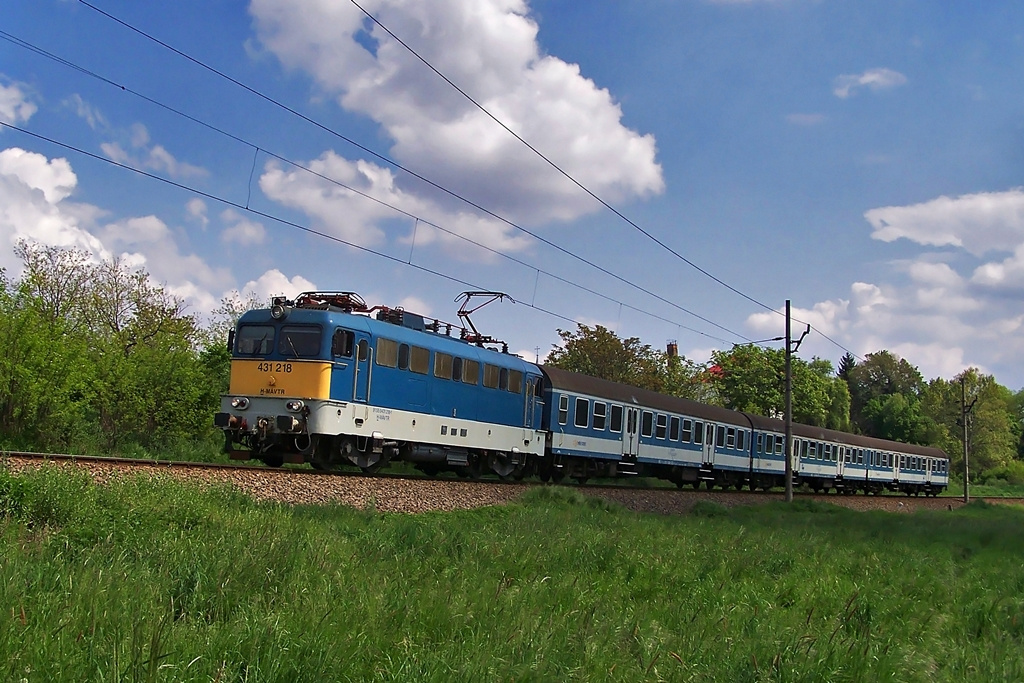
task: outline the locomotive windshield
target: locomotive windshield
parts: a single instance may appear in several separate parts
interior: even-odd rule
[[[240,355],[264,356],[270,353],[273,347],[275,328],[268,325],[244,325],[239,328],[236,337],[236,352]]]
[[[321,349],[322,332],[320,327],[314,326],[286,326],[281,329],[278,342],[278,353],[287,357],[315,357],[320,355]]]

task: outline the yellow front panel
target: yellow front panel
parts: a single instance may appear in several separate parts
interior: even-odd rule
[[[307,361],[232,360],[229,393],[237,395],[264,396],[274,396],[309,399],[328,399],[330,392],[331,364],[326,362]]]

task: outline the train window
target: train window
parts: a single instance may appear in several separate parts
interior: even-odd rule
[[[774,452],[775,434],[762,434],[764,433],[758,435],[758,451],[762,453],[770,454]]]
[[[705,443],[711,446],[714,442],[714,425],[710,424],[706,424],[705,435]]]
[[[568,416],[568,396],[563,394],[559,396],[558,423],[564,426],[567,422]]]
[[[463,366],[464,360],[460,357],[454,357],[452,361],[452,381],[461,382],[463,373]]]
[[[622,429],[622,425],[623,407],[620,405],[612,405],[611,412],[610,431],[617,433],[621,433]]]
[[[906,468],[906,456],[902,455],[900,455],[899,462],[899,467],[901,470]]]
[[[588,427],[589,417],[589,400],[578,396],[575,400],[575,406],[574,425],[577,427],[584,428]]]
[[[716,446],[721,447],[725,445],[725,426],[719,425],[717,429],[717,439],[715,443]]]
[[[404,343],[399,345],[398,352],[398,368],[402,370],[408,370],[410,362],[410,349],[409,345]]]
[[[542,397],[543,387],[542,378],[537,377],[533,384],[533,390],[534,396],[538,398]]]
[[[813,460],[817,460],[817,450],[815,442],[805,442],[806,449],[805,455],[808,459]]]
[[[654,417],[652,412],[643,410],[641,434],[645,437],[651,437],[653,434],[653,429]]]
[[[499,372],[499,379],[498,388],[501,390],[508,390],[509,386],[509,370],[506,368],[501,368]]]
[[[521,394],[522,392],[523,373],[518,370],[512,370],[509,372],[508,389],[509,391],[516,394]]]
[[[693,443],[699,445],[703,445],[704,423],[699,421],[695,421],[694,424],[693,439]]]
[[[410,361],[409,367],[411,371],[418,374],[427,374],[429,370],[430,351],[426,348],[411,346]]]
[[[378,338],[376,346],[376,364],[381,366],[396,368],[398,364],[398,342],[383,338]]]
[[[665,440],[667,428],[668,416],[664,414],[658,414],[656,421],[656,438]]]
[[[857,465],[865,465],[864,451],[863,449],[858,449],[857,454]]]
[[[241,355],[266,355],[272,351],[275,331],[273,326],[265,325],[243,325],[238,330],[236,337],[236,352]]]
[[[840,450],[843,462],[847,464],[851,462],[851,450],[844,447],[840,445]]]
[[[730,448],[736,448],[736,428],[727,428],[726,446]]]
[[[607,403],[595,401],[593,405],[593,429],[603,431],[606,425]]]
[[[489,364],[485,364],[484,367],[483,386],[490,388],[498,388],[499,380],[499,367]]]
[[[332,340],[332,357],[339,357],[352,358],[355,343],[354,332],[340,328],[335,330]]]
[[[756,440],[756,453],[765,453],[766,436],[764,433],[758,433]]]
[[[692,420],[688,419],[684,419],[682,423],[682,441],[685,443],[689,443],[692,441],[693,431],[693,424]]]
[[[680,432],[680,417],[672,416],[670,420],[669,437],[670,441],[678,441]]]
[[[785,446],[785,437],[776,435],[776,439],[775,450],[775,454],[781,456],[784,454]]]
[[[434,376],[443,379],[451,379],[453,371],[453,356],[442,352],[435,352]]]
[[[746,446],[746,430],[738,430],[737,435],[737,441],[736,448],[740,450],[745,450]]]
[[[281,329],[278,341],[278,353],[287,357],[314,357],[320,355],[322,332],[318,326],[286,326]]]
[[[463,359],[462,376],[462,382],[464,383],[476,385],[479,383],[480,367],[480,363],[478,361],[467,359]]]
[[[369,356],[369,342],[365,339],[363,339],[358,342],[357,349],[357,357],[358,361],[366,361]]]

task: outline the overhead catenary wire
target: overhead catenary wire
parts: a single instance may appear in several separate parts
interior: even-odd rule
[[[338,138],[381,161],[425,183],[431,187],[479,211],[596,270],[699,319],[704,322],[744,340],[748,338],[630,281],[626,278],[526,228],[464,196],[443,186],[427,177],[360,143],[284,103],[200,60],[85,0],[77,0],[83,5],[109,19],[200,67],[224,79],[263,100]]]
[[[215,132],[239,143],[253,148],[254,154],[249,180],[250,193],[243,208],[248,208],[251,197],[251,184],[258,154],[262,152],[267,155],[387,208],[415,221],[416,226],[421,222],[440,231],[551,278],[608,301],[653,318],[682,328],[726,345],[729,341],[622,301],[564,277],[538,267],[511,255],[483,244],[355,188],[277,153],[263,148],[259,145],[146,95],[125,85],[52,53],[0,29],[0,38],[75,70]],[[681,311],[736,337],[749,341],[747,337],[700,315],[630,281],[620,277],[620,281]]]

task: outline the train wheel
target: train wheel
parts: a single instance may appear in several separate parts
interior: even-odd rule
[[[276,468],[282,467],[284,462],[284,458],[282,454],[278,453],[267,453],[262,456],[261,459],[266,466]]]
[[[699,479],[698,480],[694,480],[692,483],[694,490],[698,490],[700,488],[701,482]]]

